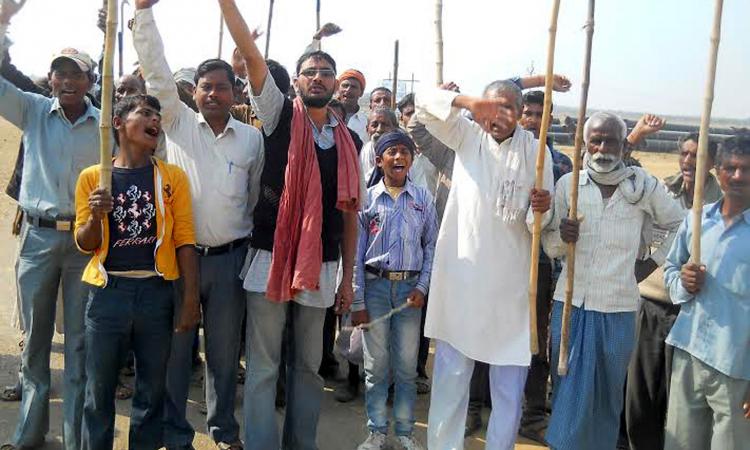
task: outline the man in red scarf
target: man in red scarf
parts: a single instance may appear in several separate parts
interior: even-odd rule
[[[261,195],[254,214],[254,227],[243,286],[247,291],[247,341],[246,360],[249,368],[244,395],[245,443],[246,449],[285,449],[316,450],[316,431],[323,390],[322,378],[318,374],[322,352],[322,332],[326,308],[333,304],[334,296],[339,310],[347,310],[353,299],[352,280],[357,230],[357,212],[360,206],[362,185],[357,153],[362,141],[327,106],[337,87],[335,61],[325,52],[315,51],[304,54],[297,63],[295,85],[300,95],[292,102],[277,88],[269,74],[267,66],[233,0],[218,0],[228,28],[246,62],[252,105],[263,125],[262,130],[265,136],[265,165],[261,178]],[[286,415],[281,446],[275,415],[275,395],[283,332],[288,319],[290,351],[287,355]],[[339,255],[343,261],[341,282],[336,290]]]

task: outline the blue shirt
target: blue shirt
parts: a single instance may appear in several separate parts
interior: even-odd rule
[[[359,308],[355,306],[353,310],[361,309],[364,300],[365,276],[365,266],[369,265],[381,270],[394,271],[420,271],[416,288],[426,295],[428,290],[437,235],[437,216],[433,198],[427,190],[408,181],[396,200],[392,199],[383,181],[368,189],[364,210],[359,212],[359,228],[357,252],[355,263],[355,304],[359,304]]]
[[[19,204],[30,216],[51,219],[59,218],[72,219],[75,215],[75,186],[80,173],[84,168],[99,163],[99,110],[92,106],[86,97],[87,111],[73,124],[66,118],[58,99],[21,91],[0,76],[0,115],[23,131],[23,143],[25,150],[23,172],[19,200]]]
[[[687,352],[725,375],[738,379],[750,380],[750,209],[747,210],[727,228],[721,214],[722,201],[704,206],[701,235],[702,262],[706,267],[705,283],[696,295],[688,293],[683,286],[680,277],[681,267],[690,259],[690,242],[692,233],[691,216],[687,217],[681,226],[667,258],[665,266],[665,282],[673,303],[681,304],[680,312],[666,342]]]

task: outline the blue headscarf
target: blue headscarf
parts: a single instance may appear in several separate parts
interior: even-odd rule
[[[382,156],[387,149],[398,145],[405,145],[411,152],[413,156],[416,150],[416,145],[407,133],[400,129],[397,129],[383,134],[375,145],[375,156]],[[381,167],[375,167],[372,172],[367,184],[368,188],[373,186],[380,182],[383,177],[383,173]]]

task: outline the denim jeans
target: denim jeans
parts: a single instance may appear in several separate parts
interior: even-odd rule
[[[214,442],[234,443],[239,441],[239,424],[234,416],[241,327],[245,311],[245,295],[239,275],[248,248],[244,245],[224,254],[199,257],[200,291],[203,320],[206,366],[205,380],[207,415],[207,432]],[[171,447],[193,444],[194,430],[186,418],[186,408],[192,370],[192,349],[195,332],[190,332],[183,335],[176,335],[173,343],[167,373],[167,394],[165,398],[165,416],[164,444]],[[181,289],[178,281],[178,296]]]
[[[246,355],[247,367],[243,406],[245,425],[245,450],[275,450],[281,448],[285,450],[317,450],[316,433],[323,392],[323,381],[318,372],[322,356],[323,327],[326,309],[300,305],[293,302],[278,303],[266,299],[263,293],[247,292],[247,337]],[[276,388],[283,335],[287,320],[291,321],[288,340],[286,378],[286,404],[283,436],[280,448],[278,427],[276,421],[275,404]]]
[[[159,277],[144,279],[134,279],[110,276],[106,288],[91,287],[85,318],[87,355],[86,361],[87,379],[83,421],[82,448],[88,450],[111,449],[113,445],[115,417],[115,395],[121,363],[131,347],[135,356],[135,388],[132,403],[129,436],[129,447],[133,449],[155,450],[163,446],[163,399],[165,388],[166,371],[172,333],[172,321],[174,305],[172,284]]]
[[[25,223],[22,230],[17,276],[18,289],[26,335],[22,357],[21,374],[23,391],[19,419],[12,442],[17,446],[36,446],[42,444],[49,429],[50,361],[51,346],[54,330],[58,287],[62,281],[65,337],[64,341],[63,432],[63,441],[65,450],[80,450],[81,417],[83,412],[85,376],[84,312],[87,297],[81,281],[82,271],[90,257],[80,253],[75,246],[72,233],[37,227]]]
[[[364,335],[364,367],[366,379],[366,409],[368,417],[368,426],[370,430],[386,434],[389,428],[386,402],[392,374],[394,383],[393,415],[395,420],[395,435],[400,436],[407,436],[412,434],[414,423],[413,409],[416,398],[417,359],[419,350],[421,311],[415,308],[407,308],[388,319],[371,327]],[[417,277],[404,281],[391,281],[381,278],[367,279],[365,285],[365,303],[371,321],[383,316],[406,303],[407,297],[416,285]]]

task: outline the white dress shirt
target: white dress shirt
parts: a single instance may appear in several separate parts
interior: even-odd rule
[[[578,212],[584,219],[580,224],[578,241],[576,247],[573,305],[587,310],[608,313],[636,311],[640,297],[634,271],[640,248],[642,227],[649,216],[654,224],[667,231],[664,241],[650,256],[659,266],[663,265],[668,251],[684,215],[682,209],[659,183],[658,179],[648,176],[644,197],[636,204],[628,203],[618,187],[608,201],[604,202],[599,188],[588,176],[586,170],[581,170],[579,179]],[[554,296],[556,301],[564,301],[568,266],[566,260],[567,244],[562,241],[559,231],[560,219],[568,216],[572,174],[566,174],[557,182],[553,221],[543,234],[544,251],[552,258],[563,258],[563,267]]]
[[[425,335],[448,343],[467,357],[494,365],[528,366],[531,360],[528,292],[531,245],[531,235],[523,216],[514,221],[505,221],[497,212],[496,186],[508,181],[501,174],[515,162],[523,161],[525,169],[519,173],[519,182],[530,191],[535,179],[535,166],[538,144],[532,136],[518,137],[529,144],[514,150],[510,138],[499,144],[477,124],[464,117],[458,109],[451,106],[456,94],[448,91],[435,91],[416,95],[416,114],[419,120],[433,136],[455,151],[452,185],[438,237],[434,259],[425,329]],[[544,189],[552,192],[554,183],[551,156],[545,151]],[[527,197],[525,213],[532,216]],[[516,133],[529,133],[517,127]]]
[[[349,117],[347,125],[351,130],[355,131],[360,138],[363,144],[368,142],[370,138],[367,132],[368,114],[361,110]]]
[[[158,98],[161,104],[162,126],[166,136],[166,153],[167,161],[182,168],[189,178],[193,204],[195,230],[197,243],[206,246],[219,246],[250,235],[253,227],[253,212],[257,202],[264,159],[263,137],[256,128],[240,122],[230,117],[224,131],[216,136],[201,113],[196,113],[182,103],[179,98],[177,88],[164,55],[163,44],[155,23],[151,9],[136,10],[133,39],[149,94]]]

